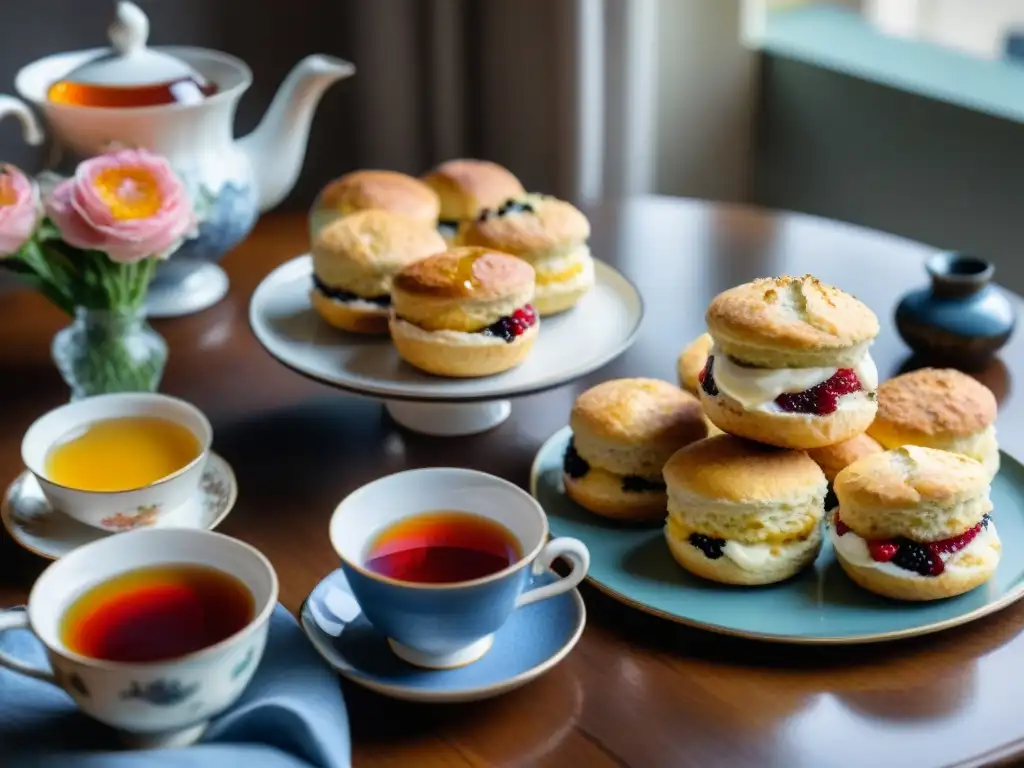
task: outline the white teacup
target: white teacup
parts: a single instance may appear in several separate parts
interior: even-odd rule
[[[86,398],[63,405],[43,415],[30,426],[22,441],[22,458],[25,465],[35,476],[46,499],[54,508],[83,523],[107,531],[120,532],[136,526],[150,525],[158,518],[188,502],[197,492],[208,458],[212,441],[212,428],[208,420],[198,408],[182,400],[158,393],[115,393]],[[81,490],[60,485],[46,477],[45,465],[48,452],[70,433],[90,423],[106,419],[138,416],[158,417],[180,424],[192,432],[200,443],[201,452],[194,460],[174,473],[142,488],[114,492]]]
[[[49,566],[40,576],[31,590],[27,611],[17,610],[0,613],[0,632],[27,626],[44,645],[53,672],[35,667],[0,652],[0,666],[64,688],[84,713],[122,732],[130,745],[141,749],[189,745],[199,738],[210,720],[231,705],[248,685],[261,659],[278,593],[278,578],[266,557],[249,545],[218,533],[185,529],[145,529],[105,538],[77,549]],[[185,656],[162,661],[138,663],[114,662],[82,656],[68,649],[60,640],[60,622],[67,609],[84,591],[119,574],[140,568],[178,563],[207,566],[234,576],[248,588],[254,600],[254,618],[241,630],[225,640]]]

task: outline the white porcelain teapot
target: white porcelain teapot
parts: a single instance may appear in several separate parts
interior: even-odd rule
[[[195,47],[146,47],[150,23],[140,8],[129,2],[118,2],[115,22],[109,27],[110,47],[55,54],[34,61],[17,72],[14,85],[19,95],[42,113],[52,146],[48,167],[58,173],[68,173],[79,160],[121,145],[147,148],[166,156],[190,188],[200,220],[199,237],[188,242],[161,268],[151,290],[150,315],[159,316],[185,315],[216,303],[227,290],[227,276],[214,263],[250,232],[259,214],[276,206],[290,193],[302,168],[312,117],[322,94],[331,84],[355,73],[351,63],[325,55],[310,55],[298,63],[287,76],[255,131],[241,139],[234,138],[233,123],[238,102],[251,83],[251,71],[243,61],[222,52]],[[56,82],[69,81],[128,91],[191,77],[213,84],[211,94],[187,93],[177,101],[146,106],[91,106],[56,100],[50,90]],[[25,103],[11,97],[0,97],[0,119],[9,114],[22,120],[26,142],[40,144],[45,132]]]

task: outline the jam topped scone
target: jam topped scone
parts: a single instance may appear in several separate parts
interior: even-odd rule
[[[917,446],[907,446],[868,456],[840,471],[833,486],[840,505],[832,514],[829,532],[839,563],[852,580],[871,592],[902,600],[932,600],[965,593],[988,581],[995,572],[1001,553],[1001,544],[991,517],[990,476],[980,463],[959,454]]]
[[[663,473],[667,487],[669,515],[664,533],[673,557],[685,570],[712,581],[740,585],[762,585],[786,580],[812,563],[820,552],[827,481],[820,467],[803,452],[776,448],[721,434],[682,448],[666,462]]]
[[[796,449],[818,448],[841,442],[864,432],[875,416],[878,373],[868,349],[879,330],[877,318],[869,308],[850,295],[811,276],[760,279],[723,292],[712,301],[706,313],[707,326],[714,343],[700,377],[699,395],[709,418],[725,432],[767,444]]]
[[[860,459],[871,454],[883,452],[884,448],[867,434],[861,434],[848,440],[826,447],[807,450],[808,455],[820,466],[829,483],[829,490],[826,497],[825,506],[826,511],[833,509],[838,503],[834,492],[833,485],[835,478],[841,470]]]
[[[708,356],[713,345],[713,341],[709,333],[704,333],[695,339],[682,351],[677,359],[677,374],[680,387],[697,396],[700,384],[699,378],[706,365]]]
[[[906,445],[916,445],[940,449],[964,455],[981,462],[992,477],[998,472],[1000,461],[995,426],[998,406],[994,394],[977,380],[955,369],[924,368],[895,377],[882,383],[878,389],[878,414],[867,432],[887,449]]]
[[[338,219],[324,226],[312,243],[313,281],[310,297],[314,309],[331,325],[350,332],[387,334],[393,276],[407,265],[428,256],[445,250],[447,244],[432,225],[412,220],[383,210],[366,210]]]
[[[630,521],[665,520],[667,499],[662,474],[663,465],[677,449],[705,437],[706,430],[700,405],[696,398],[667,382],[653,379],[631,378],[604,382],[582,393],[575,402],[569,419],[573,434],[564,458],[563,479],[567,494],[584,508],[606,517]]]
[[[399,354],[405,361],[426,372],[446,377],[473,377],[490,375],[510,369],[523,361],[532,347],[539,330],[539,321],[531,303],[535,285],[533,268],[523,261],[507,254],[474,247],[464,247],[450,250],[413,263],[394,276],[392,290],[392,307],[389,325],[392,339]]]
[[[593,286],[595,278],[594,265],[587,242],[590,234],[590,225],[585,215],[569,203],[550,196],[531,194],[509,199],[496,208],[483,210],[476,220],[465,226],[460,238],[463,244],[484,246],[515,255],[529,262],[536,269],[537,287],[534,305],[542,316],[558,313],[573,307]]]
[[[333,181],[323,188],[313,206],[310,221],[312,238],[316,236],[323,226],[338,217],[369,209],[381,209],[436,226],[440,207],[440,203],[436,193],[420,180],[400,172],[385,170],[357,170],[344,175]]]
[[[520,182],[509,170],[494,162],[475,159],[453,159],[442,163],[421,178],[438,195],[440,202],[438,229],[449,243],[455,244],[462,226],[476,219],[483,209],[499,208],[503,202],[511,198],[524,195],[525,191]]]

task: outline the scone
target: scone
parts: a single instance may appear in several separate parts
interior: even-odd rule
[[[981,462],[992,477],[998,472],[1000,460],[994,423],[997,415],[997,402],[993,393],[977,380],[957,370],[925,368],[898,376],[884,382],[878,387],[878,414],[867,432],[885,448],[894,448],[904,445],[917,445],[945,450],[964,455]]]
[[[533,345],[539,330],[539,321],[531,304],[535,286],[534,270],[529,264],[510,255],[475,247],[462,247],[432,256],[412,264],[395,275],[392,286],[392,306],[389,323],[392,339],[399,354],[406,362],[425,372],[448,377],[475,377],[491,375],[513,368],[525,359]]]
[[[687,571],[712,581],[738,585],[763,585],[786,580],[812,563],[820,552],[827,480],[819,466],[804,453],[758,444],[729,435],[718,435],[682,448],[667,461],[663,473],[668,495],[668,516],[664,534],[673,557]]]
[[[442,163],[421,178],[438,195],[440,202],[438,229],[450,244],[457,244],[457,238],[462,226],[476,219],[483,209],[498,208],[506,200],[524,195],[525,191],[521,183],[509,170],[494,162],[475,159],[453,159]]]
[[[710,334],[703,333],[689,344],[680,354],[677,360],[677,373],[680,386],[694,395],[698,395],[700,383],[698,378],[706,365],[707,359],[713,344]]]
[[[843,469],[861,458],[884,450],[882,446],[866,434],[862,434],[840,443],[826,447],[808,450],[808,454],[819,466],[823,471],[829,483],[829,488],[825,502],[826,511],[833,509],[838,503],[835,496],[833,485],[836,475]]]
[[[381,209],[436,226],[440,208],[440,203],[436,193],[420,180],[400,172],[385,170],[357,170],[344,175],[325,186],[317,197],[310,215],[311,239],[315,238],[323,226],[337,218],[362,210]]]
[[[585,215],[569,203],[546,195],[529,194],[508,200],[495,209],[487,209],[463,229],[460,239],[463,244],[484,246],[515,255],[529,262],[536,271],[537,286],[534,304],[541,317],[570,309],[593,287],[595,279],[594,263],[587,243],[590,233],[590,225]]]
[[[868,349],[880,329],[872,310],[850,295],[808,276],[759,279],[719,294],[708,307],[705,320],[714,344],[700,378],[700,397],[709,418],[724,432],[767,444],[796,449],[812,449],[840,443],[864,432],[875,417],[878,374]]]
[[[575,401],[570,418],[573,435],[564,456],[563,479],[567,494],[584,508],[605,517],[632,522],[665,519],[667,499],[662,474],[663,465],[677,449],[705,437],[706,430],[700,405],[696,398],[667,382],[643,378],[609,380],[584,392]]]
[[[926,447],[906,446],[865,457],[841,471],[833,484],[840,506],[833,514],[829,532],[839,564],[852,580],[869,591],[900,600],[925,601],[963,594],[988,581],[995,571],[1001,555],[1001,544],[991,517],[990,476],[980,463],[959,454]]]
[[[431,225],[382,210],[371,209],[340,218],[322,228],[312,244],[313,284],[310,294],[312,306],[332,326],[356,333],[387,334],[391,300],[391,288],[394,275],[406,265],[446,249],[444,239]]]

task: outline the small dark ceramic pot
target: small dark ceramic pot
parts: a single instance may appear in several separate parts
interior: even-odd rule
[[[926,267],[932,281],[931,286],[908,293],[898,304],[895,315],[896,326],[902,338],[916,353],[932,363],[968,370],[984,366],[1012,335],[1016,320],[1013,304],[1000,288],[991,283],[995,270],[991,263],[969,255],[949,252],[934,255],[927,260]]]

